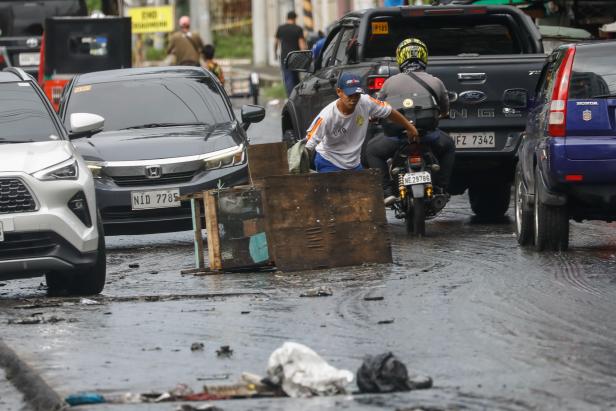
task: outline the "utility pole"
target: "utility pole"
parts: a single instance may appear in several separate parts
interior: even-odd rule
[[[257,66],[265,66],[268,62],[268,50],[267,21],[267,13],[266,0],[252,0],[251,4],[252,14],[252,24],[253,46],[253,63]]]
[[[209,0],[190,0],[191,29],[197,31],[200,35],[205,45],[206,44],[213,44],[213,39],[211,29],[211,22]]]

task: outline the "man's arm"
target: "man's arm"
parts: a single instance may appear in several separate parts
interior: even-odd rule
[[[322,141],[323,135],[324,126],[323,121],[324,123],[324,119],[320,114],[313,122],[309,128],[306,136],[307,142],[305,147],[310,150],[314,150],[317,145]]]
[[[439,107],[441,118],[447,118],[449,115],[449,96],[446,88],[442,82],[441,80],[439,90],[438,96],[439,94]]]
[[[410,142],[419,142],[419,138],[417,130],[414,125],[410,122],[398,111],[392,109],[390,114],[387,118],[392,121],[402,126],[406,129],[407,135]]]
[[[299,50],[307,50],[307,44],[305,39],[302,35],[302,37],[300,37],[298,42],[299,44]]]

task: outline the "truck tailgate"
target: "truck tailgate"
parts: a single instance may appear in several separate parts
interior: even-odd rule
[[[509,109],[503,105],[503,94],[506,89],[521,88],[528,90],[532,95],[546,56],[542,54],[528,54],[526,55],[514,55],[470,57],[439,57],[431,58],[428,67],[429,72],[442,80],[449,91],[455,93],[455,98],[450,105],[450,119],[441,120],[440,126],[454,138],[459,153],[470,152],[474,153],[485,152],[512,152],[517,148],[518,134],[524,130],[526,122],[526,111]]]

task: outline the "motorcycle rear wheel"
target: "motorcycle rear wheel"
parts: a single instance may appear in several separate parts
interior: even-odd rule
[[[425,236],[425,203],[423,198],[409,198],[406,202],[407,209],[406,210],[406,228],[407,234],[412,234],[418,236]]]

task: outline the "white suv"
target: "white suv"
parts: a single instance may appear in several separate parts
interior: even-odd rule
[[[93,178],[85,163],[73,147],[62,124],[36,82],[20,69],[10,68],[0,72],[0,281],[45,275],[50,295],[83,295],[100,293],[104,287],[106,275],[106,259],[104,238],[101,222],[97,213]],[[82,131],[86,132],[102,127],[101,119],[85,118],[81,125]]]

